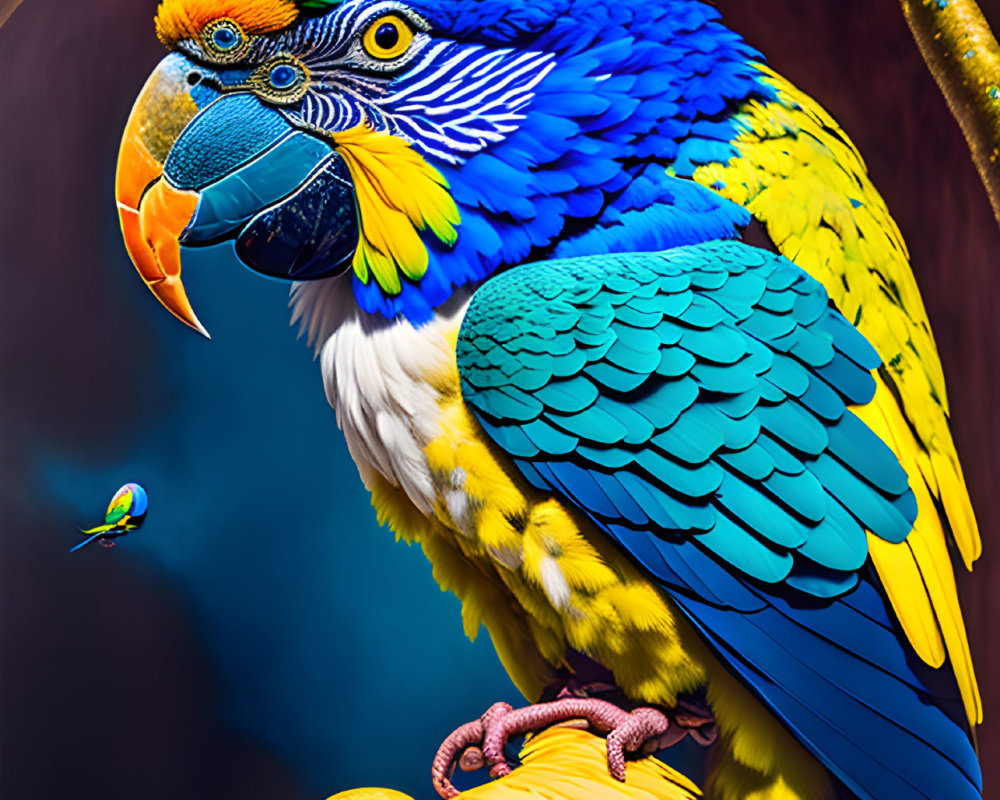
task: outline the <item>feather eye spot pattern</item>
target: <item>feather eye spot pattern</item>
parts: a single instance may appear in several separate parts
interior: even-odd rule
[[[244,31],[238,22],[228,17],[222,17],[205,25],[200,34],[201,49],[207,60],[214,64],[225,65],[236,64],[246,58],[252,47],[252,40]]]
[[[210,40],[212,44],[219,52],[227,52],[233,50],[241,44],[243,40],[242,32],[234,24],[228,25],[224,23],[229,21],[221,21],[214,26],[210,33],[206,32],[206,39]]]
[[[248,82],[250,88],[262,99],[271,104],[288,107],[297,105],[307,93],[311,79],[311,75],[307,67],[297,58],[291,55],[282,54],[253,71]]]

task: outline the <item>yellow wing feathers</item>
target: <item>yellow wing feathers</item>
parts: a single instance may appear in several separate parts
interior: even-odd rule
[[[483,623],[514,682],[527,697],[535,700],[566,664],[567,650],[583,652],[612,671],[622,689],[635,700],[671,705],[679,694],[706,684],[726,747],[712,787],[717,797],[826,797],[824,770],[720,664],[664,593],[586,520],[528,484],[487,440],[462,398],[453,355],[458,319],[443,350],[453,354],[426,377],[438,402],[433,424],[421,444],[437,500],[429,517],[417,510],[404,490],[377,476],[371,483],[380,520],[408,540],[419,542],[433,565],[435,580],[462,600],[465,631],[471,638]],[[875,347],[883,360],[874,401],[853,411],[893,450],[909,477],[919,509],[916,524],[904,543],[894,545],[870,535],[870,554],[901,627],[919,657],[932,666],[953,669],[972,727],[982,720],[982,706],[956,589],[952,550],[970,567],[980,553],[980,538],[949,428],[944,378],[931,329],[900,233],[871,183],[861,156],[833,120],[808,98],[765,69],[778,99],[744,107],[737,159],[700,168],[694,178],[748,209],[764,226],[780,251],[824,284],[834,303]],[[414,227],[437,223],[407,215]],[[436,221],[446,228],[451,222],[446,214]]]
[[[694,178],[748,209],[763,224],[778,249],[823,284],[837,307],[875,347],[883,359],[876,398],[869,406],[853,409],[892,448],[909,475],[918,503],[918,520],[906,543],[892,546],[870,535],[871,556],[905,633],[924,662],[941,667],[947,655],[955,672],[971,724],[981,722],[982,708],[955,586],[949,540],[953,541],[968,569],[981,552],[980,536],[948,424],[948,407],[941,364],[902,236],[869,178],[862,157],[837,124],[819,105],[768,68],[760,67],[779,98],[768,103],[752,102],[743,109],[744,131],[736,143],[740,155],[728,164],[702,167]]]
[[[934,667],[943,665],[947,653],[955,673],[970,723],[974,726],[982,721],[982,704],[973,667],[957,592],[950,554],[947,547],[948,523],[942,517],[933,495],[933,472],[928,481],[920,461],[929,462],[904,417],[901,408],[883,380],[878,378],[876,398],[869,405],[851,409],[891,447],[910,476],[910,484],[917,498],[918,515],[912,531],[902,544],[890,544],[873,535],[868,536],[871,557],[903,628],[919,656]]]

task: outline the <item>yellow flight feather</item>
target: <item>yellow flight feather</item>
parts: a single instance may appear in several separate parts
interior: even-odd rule
[[[856,414],[893,449],[910,476],[910,482],[917,500],[918,514],[914,528],[903,543],[894,546],[869,534],[869,550],[897,616],[919,656],[933,666],[940,666],[948,653],[971,725],[982,723],[982,703],[973,666],[947,545],[946,521],[941,519],[918,456],[920,449],[893,396],[880,377],[875,398],[867,407],[853,409]]]

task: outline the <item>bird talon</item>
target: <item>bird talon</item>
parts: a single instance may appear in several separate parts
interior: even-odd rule
[[[487,764],[481,748],[473,746],[466,749],[459,758],[458,765],[461,770],[467,772],[473,772],[482,768]]]
[[[669,731],[671,724],[669,718],[662,712],[652,708],[639,708],[628,714],[626,719],[620,722],[607,736],[607,755],[609,771],[614,778],[622,782],[626,781],[626,757],[628,753],[643,753],[648,748],[652,748],[645,754],[650,754],[658,749],[661,738]]]
[[[451,800],[459,796],[460,792],[448,781],[442,784],[435,781],[435,788],[440,797],[446,800]]]

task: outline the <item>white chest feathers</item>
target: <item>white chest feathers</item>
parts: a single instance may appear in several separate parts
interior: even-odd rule
[[[418,328],[406,321],[388,322],[381,317],[355,310],[328,336],[320,352],[325,391],[365,484],[370,489],[376,473],[403,490],[422,512],[430,516],[440,492],[426,460],[425,447],[440,434],[440,377],[454,367],[454,335],[469,305],[464,301],[451,311],[437,315],[432,321]]]

